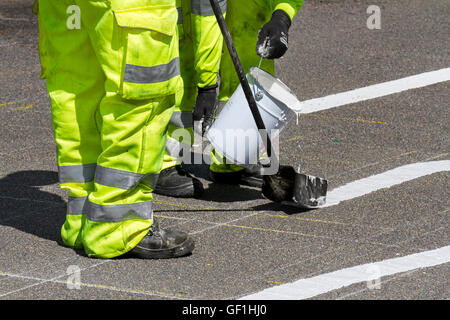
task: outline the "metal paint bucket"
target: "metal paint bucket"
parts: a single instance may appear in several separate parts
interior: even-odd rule
[[[241,165],[255,165],[266,151],[241,85],[239,86],[228,101],[207,133],[207,138],[215,149],[233,163]],[[271,141],[275,140],[283,129],[296,115],[296,111],[299,111],[300,102],[293,92],[282,82],[268,73],[256,67],[252,67],[246,76],[266,128],[268,130]]]

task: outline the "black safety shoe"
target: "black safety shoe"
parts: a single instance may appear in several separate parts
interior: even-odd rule
[[[256,173],[251,173],[244,170],[239,171],[235,172],[215,172],[210,170],[210,177],[213,182],[223,184],[240,184],[255,187],[262,187],[263,183],[262,176]]]
[[[178,166],[171,167],[161,171],[155,188],[154,193],[167,196],[174,197],[186,198],[191,197],[200,197],[204,191],[202,183],[198,179],[194,178],[185,170],[180,165],[176,165]]]
[[[155,219],[147,235],[139,242],[137,246],[130,251],[127,255],[133,257],[145,259],[167,259],[185,256],[191,253],[194,249],[195,245],[193,239],[186,233],[178,231],[164,229],[160,228],[159,224]]]

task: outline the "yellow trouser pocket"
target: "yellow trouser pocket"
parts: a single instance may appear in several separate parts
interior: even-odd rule
[[[174,5],[160,5],[121,10],[114,10],[114,17],[119,27],[121,48],[119,51],[122,64],[122,71],[120,87],[120,93],[124,99],[149,99],[174,94],[181,85],[178,38],[177,29],[178,11]]]

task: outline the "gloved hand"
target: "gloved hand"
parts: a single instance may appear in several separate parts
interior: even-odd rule
[[[272,15],[272,19],[259,30],[256,48],[257,54],[261,57],[267,59],[274,59],[282,57],[286,52],[288,48],[288,32],[291,25],[291,20],[287,13],[282,10],[276,10]]]
[[[193,113],[194,127],[194,132],[196,129],[195,122],[203,120],[202,125],[202,136],[207,131],[212,124],[214,120],[218,106],[217,101],[217,94],[216,90],[218,86],[217,84],[202,88],[198,88],[198,94],[196,102]]]

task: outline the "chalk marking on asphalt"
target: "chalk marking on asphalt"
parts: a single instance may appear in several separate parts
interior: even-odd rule
[[[92,284],[80,282],[79,284],[80,286],[96,288],[128,293],[148,295],[149,296],[155,296],[167,298],[187,299],[191,297],[175,293],[167,293],[158,291],[154,291],[135,289],[127,288],[127,289],[111,286],[99,284]],[[32,280],[40,282],[31,286],[40,284],[45,282],[49,282],[61,284],[67,284],[67,281],[59,280],[50,280],[41,278],[22,275],[13,274],[4,272],[0,270],[0,276],[5,276],[6,279],[11,278],[15,278],[27,280]],[[24,290],[27,288],[22,288],[18,290]],[[63,276],[69,276],[67,274]],[[14,292],[4,294],[9,294]]]
[[[205,211],[218,210],[221,208],[206,208],[198,206],[186,205],[179,204],[167,202],[157,201],[153,201],[154,204],[158,204],[165,205],[173,206],[183,208],[193,209]]]
[[[324,220],[314,219],[295,217],[292,218],[287,216],[275,215],[267,213],[266,212],[265,216],[273,218],[282,219],[293,219],[305,222],[318,223],[337,225],[348,226],[354,224],[340,222]],[[212,224],[216,224],[218,223],[197,219],[195,219],[179,217],[167,216],[155,214],[154,216],[158,218],[167,219],[179,220],[188,221],[194,221],[208,223]],[[232,225],[227,225],[230,226],[234,226]]]
[[[212,226],[203,229],[195,232],[190,233],[191,235],[220,227],[234,228],[239,229],[266,232],[286,234],[299,236],[304,237],[308,237],[326,239],[330,239],[347,241],[348,239],[343,238],[339,238],[331,236],[324,236],[320,235],[306,234],[301,232],[272,229],[260,227],[240,225],[225,223],[218,223],[204,220],[175,217],[156,215],[154,216],[157,217],[166,219],[171,220],[180,220],[184,222],[182,223],[169,226],[171,227],[178,226],[186,223],[193,222],[199,222],[212,225]],[[310,219],[304,221],[319,223],[330,223],[326,221],[321,221]],[[279,217],[268,214],[266,215],[277,218],[286,218],[288,217],[277,216]],[[234,220],[234,222],[247,218],[247,216]],[[332,223],[331,224],[348,225],[350,224],[336,223]]]
[[[304,160],[313,160],[311,161],[307,161],[310,163],[314,161],[317,163],[317,161],[326,162],[334,162],[339,163],[343,165],[350,165],[350,166],[354,165],[359,164],[358,162],[354,161],[343,160],[328,158],[329,159],[318,158],[320,157],[304,156],[302,155],[301,159]],[[289,139],[285,141],[287,142],[291,142],[296,140],[300,138],[301,137],[295,137],[295,139]]]
[[[190,235],[194,235],[200,233],[202,233],[209,230],[218,228],[222,226],[226,226],[230,224],[231,223],[245,219],[256,215],[260,213],[258,212],[256,212],[245,216],[222,223],[214,223],[213,226],[210,226],[194,232],[190,233]],[[206,222],[209,223],[210,225],[210,222]]]
[[[13,110],[26,110],[34,108],[34,105],[28,105],[30,106],[25,106],[13,108]]]
[[[0,199],[7,199],[19,201],[26,201],[42,203],[49,203],[56,204],[56,206],[62,206],[66,204],[61,202],[53,201],[39,200],[27,198],[19,198],[7,196],[0,196]],[[26,187],[30,187],[30,188],[32,187],[28,186]]]
[[[243,229],[253,230],[257,231],[270,232],[295,235],[306,237],[318,237],[320,236],[311,235],[293,231],[287,231],[283,230],[271,229],[266,228],[249,226],[238,225],[226,224],[221,225],[224,227],[238,228]],[[333,238],[331,237],[324,237],[327,238]]]
[[[5,21],[24,21],[28,22],[31,21],[27,18],[14,18],[6,17],[2,14],[0,12],[0,20]]]
[[[6,102],[8,103],[4,103],[0,104],[0,107],[3,107],[16,104],[18,102]]]
[[[341,225],[345,226],[352,225],[354,224],[340,222],[324,220],[315,219],[303,218],[298,217],[294,217],[295,220],[304,221],[304,222],[321,223],[326,224]],[[274,218],[285,219],[292,219],[291,217],[278,215],[266,214],[266,216]]]
[[[327,207],[336,205],[343,201],[352,199],[363,196],[381,189],[389,188],[396,185],[421,177],[440,172],[450,170],[450,160],[443,160],[439,161],[421,162],[406,165],[392,169],[382,173],[348,183],[332,190],[326,196],[326,204],[321,207]]]
[[[92,284],[80,282],[80,286],[96,288],[128,293],[136,294],[140,294],[150,296],[156,296],[164,298],[181,299],[193,299],[193,298],[183,295],[175,293],[168,293],[157,291],[153,291],[137,289],[127,288],[124,289],[113,286],[104,285],[100,284]],[[53,282],[65,284],[68,282],[64,281],[59,280]]]
[[[438,70],[424,73],[378,84],[365,87],[345,92],[305,101],[301,102],[300,114],[306,114],[320,111],[358,102],[364,101],[381,97],[427,86],[450,80],[450,67]]]
[[[196,219],[183,218],[166,216],[161,216],[155,215],[155,217],[184,221],[184,222],[180,224],[170,225],[172,227],[191,222],[199,222],[212,225],[212,226],[190,233],[191,235],[214,229],[221,227],[232,228],[265,232],[293,235],[304,237],[316,238],[321,239],[330,239],[335,240],[350,241],[350,239],[344,238],[339,238],[335,236],[328,236],[311,234],[307,234],[302,232],[290,231],[275,229],[264,228],[262,227],[250,226],[231,224],[228,222],[223,223],[219,223],[208,221]],[[326,223],[330,223],[325,221],[320,221],[308,219],[307,222]],[[246,216],[241,218],[235,219],[234,222],[250,217]],[[371,243],[373,244],[377,244],[386,246],[386,244],[380,243]],[[278,217],[268,214],[266,215],[271,216],[277,218],[282,218]],[[341,225],[344,223],[334,223]],[[257,212],[256,216],[260,215]],[[344,224],[347,225],[354,225],[352,224]],[[359,242],[355,240],[354,242]]]
[[[379,124],[387,125],[389,123],[384,121],[369,120],[357,118],[340,117],[334,116],[330,116],[311,114],[304,114],[304,116],[306,116],[316,118],[331,119],[347,121],[351,121],[364,123]]]
[[[343,269],[337,271],[299,280],[294,282],[269,288],[259,292],[239,298],[242,300],[297,300],[309,298],[358,283],[376,280],[382,277],[418,269],[436,266],[450,262],[450,245],[437,249],[414,254],[402,257],[384,260],[376,262]]]
[[[67,276],[66,272],[65,274],[49,279],[41,279],[35,278],[33,279],[38,281],[38,282],[18,289],[7,292],[3,294],[0,294],[0,297],[3,297],[7,295],[29,289],[30,288],[46,283],[50,282],[54,282],[62,278]],[[100,262],[85,268],[81,269],[80,272],[101,265],[110,261],[112,260],[106,260],[101,262]],[[32,279],[34,278],[32,277],[16,276],[17,278]],[[8,276],[12,277],[14,275],[2,274]]]
[[[104,289],[121,292],[137,294],[141,294],[151,296],[155,296],[167,298],[185,299],[189,299],[191,298],[185,295],[174,293],[169,293],[158,291],[153,291],[137,289],[129,288],[120,288],[113,286],[98,284],[94,284],[79,282],[80,286]],[[67,281],[57,280],[56,279],[55,283],[67,284]]]
[[[1,126],[6,127],[10,127],[27,128],[37,129],[53,131],[53,129],[49,127],[35,126],[20,125],[12,124],[4,124]]]
[[[6,152],[1,152],[0,155],[11,155],[12,153],[21,152],[27,150],[35,149],[38,148],[42,148],[42,145],[34,145],[36,146],[22,148],[18,149],[16,149]],[[45,142],[47,141],[42,141]]]
[[[17,277],[22,277],[20,276],[27,277],[24,272],[31,272],[35,271],[39,269],[44,269],[53,265],[54,265],[54,261],[53,260],[49,262],[44,264],[41,264],[38,266],[33,267],[21,273],[17,274],[11,274],[7,272],[0,270],[0,277],[2,274]],[[73,258],[71,257],[67,257],[63,259],[58,259],[58,263],[60,263]],[[6,279],[8,279],[8,277],[5,277],[5,279],[1,279],[0,282]],[[45,280],[43,279],[38,279],[41,280]]]

